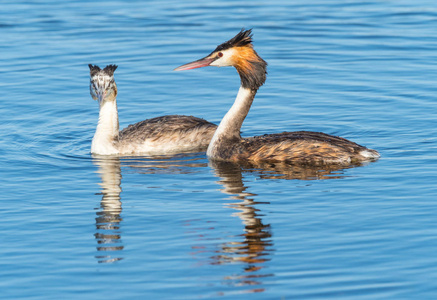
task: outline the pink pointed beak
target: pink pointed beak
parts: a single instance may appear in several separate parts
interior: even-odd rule
[[[176,71],[190,70],[192,69],[204,67],[209,66],[212,62],[216,60],[216,58],[205,57],[205,58],[200,59],[183,65],[176,68],[173,70]]]

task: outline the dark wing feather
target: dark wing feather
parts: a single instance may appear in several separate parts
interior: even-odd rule
[[[345,150],[353,152],[360,151],[366,149],[365,147],[341,137],[331,135],[320,132],[300,131],[294,132],[285,132],[277,134],[269,134],[243,139],[246,143],[250,144],[250,147],[259,147],[264,146],[270,144],[270,145],[277,144],[283,142],[307,142],[311,143],[316,142],[327,143],[333,146],[336,146]]]
[[[321,164],[340,162],[350,162],[355,160],[359,160],[360,151],[368,149],[362,146],[343,138],[319,132],[297,131],[299,132],[288,132],[259,136],[251,138],[243,139],[241,145],[244,150],[240,152],[247,154],[247,159],[255,161],[288,161],[296,163]]]
[[[216,125],[203,119],[191,116],[177,115],[166,115],[168,116],[157,117],[149,119],[130,125],[120,132],[120,139],[132,140],[137,139],[158,139],[168,134],[179,132],[182,134],[185,132],[202,128],[205,130],[215,130]]]

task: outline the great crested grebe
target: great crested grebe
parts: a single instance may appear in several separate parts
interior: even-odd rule
[[[257,91],[264,83],[266,79],[266,70],[267,64],[257,53],[253,48],[252,41],[252,35],[251,30],[241,30],[235,37],[220,45],[209,55],[201,59],[181,66],[174,70],[179,71],[209,66],[234,66],[241,78],[241,84],[235,102],[220,123],[207,149],[207,156],[213,159],[225,161],[286,161],[292,163],[317,165],[336,164],[348,164],[374,160],[379,157],[379,152],[357,144],[343,138],[318,132],[299,131],[295,132],[286,132],[246,138],[241,138],[240,131],[243,122],[248,113]]]
[[[91,152],[95,154],[106,155],[111,155],[115,154],[124,155],[156,155],[171,154],[183,152],[205,151],[217,127],[217,126],[203,119],[191,116],[177,115],[171,115],[153,118],[131,125],[119,132],[119,125],[116,99],[117,93],[117,87],[113,76],[117,66],[115,65],[108,65],[102,70],[98,66],[89,64],[90,72],[90,94],[94,100],[98,100],[100,108],[97,128],[92,141]]]

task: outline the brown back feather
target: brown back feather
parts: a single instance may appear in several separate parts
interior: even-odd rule
[[[354,158],[359,156],[359,152],[366,149],[366,148],[348,140],[340,137],[334,136],[319,132],[297,131],[299,132],[287,132],[256,137],[242,140],[245,149],[249,155],[249,160],[260,161],[289,161],[298,163],[321,164],[354,160]]]
[[[303,164],[320,165],[345,162],[352,162],[362,160],[359,153],[367,148],[343,138],[319,132],[298,131],[296,132],[285,132],[277,134],[270,134],[248,138],[240,139],[239,141],[231,140],[224,140],[220,141],[221,146],[217,150],[216,156],[224,160],[235,161],[240,161],[244,160],[253,161],[283,161],[292,163]]]
[[[217,127],[218,126],[203,119],[191,116],[177,115],[166,115],[168,116],[157,117],[149,119],[130,125],[120,132],[120,140],[127,139],[125,140],[134,139],[150,139],[148,138],[158,139],[167,134],[173,133],[177,131],[182,134],[187,131],[203,128],[204,130],[214,132]]]

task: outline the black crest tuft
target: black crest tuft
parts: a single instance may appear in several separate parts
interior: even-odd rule
[[[89,65],[90,71],[90,76],[92,77],[97,74],[97,73],[101,71],[100,67],[99,67],[96,65],[89,64],[88,67]]]
[[[90,72],[90,76],[92,77],[101,71],[102,71],[109,76],[113,76],[114,72],[117,68],[119,66],[115,65],[107,65],[103,70],[99,67],[96,65],[89,64]]]
[[[245,46],[252,43],[252,29],[246,30],[243,28],[238,34],[228,41],[225,42],[218,46],[217,47],[213,52],[226,50],[227,49],[234,47],[240,47]]]
[[[115,70],[116,70],[118,66],[116,65],[108,65],[103,69],[103,73],[104,71],[107,75],[112,76],[113,76]]]

